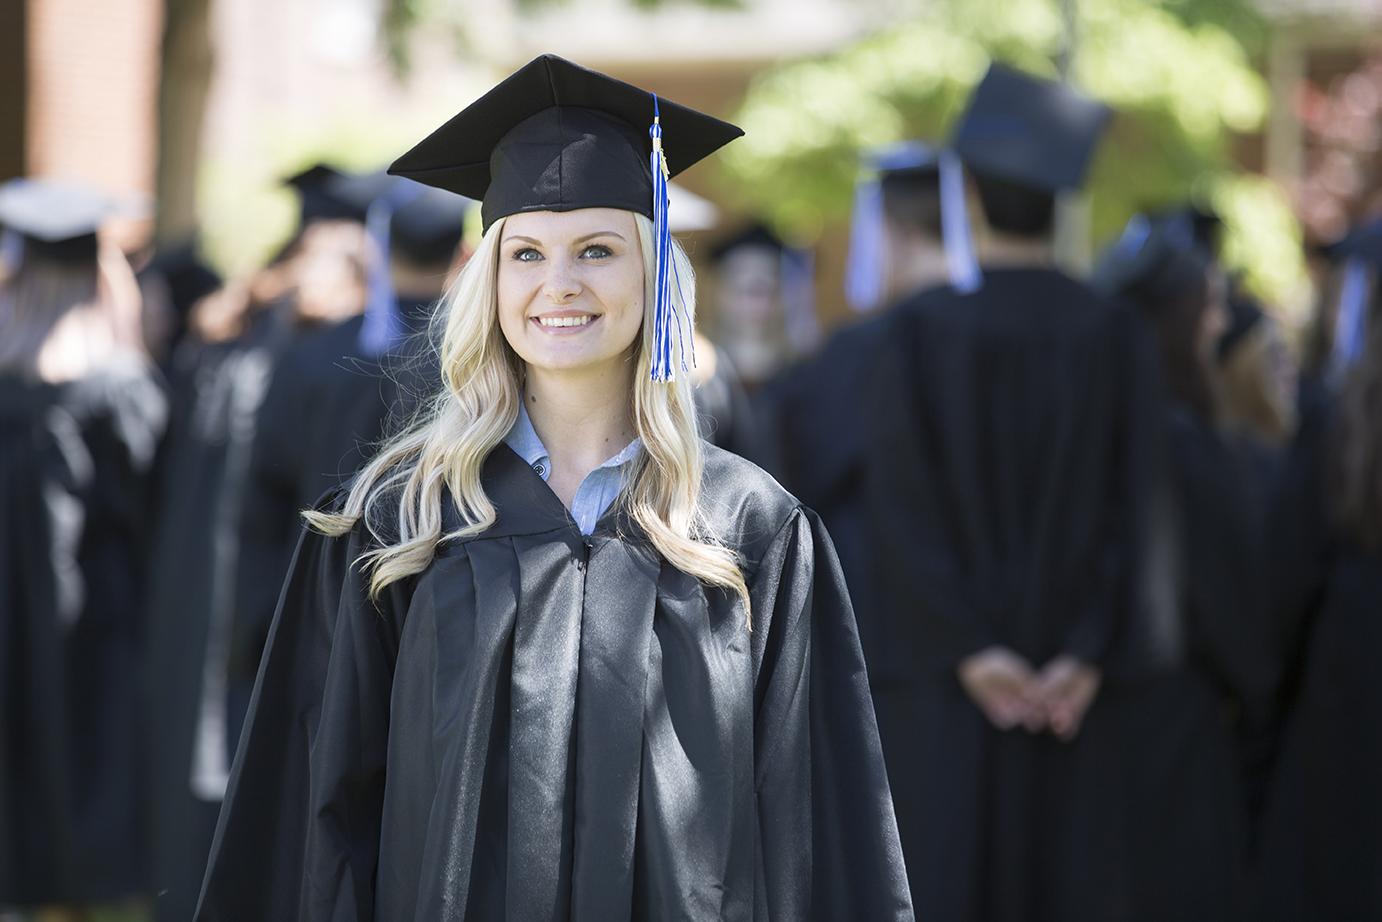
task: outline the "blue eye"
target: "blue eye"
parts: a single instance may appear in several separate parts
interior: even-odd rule
[[[511,258],[517,261],[524,262],[533,262],[541,260],[543,257],[537,250],[531,247],[525,247],[513,252]]]
[[[585,248],[582,252],[582,257],[593,259],[601,259],[606,258],[612,255],[612,250],[607,246],[598,244],[594,244]]]

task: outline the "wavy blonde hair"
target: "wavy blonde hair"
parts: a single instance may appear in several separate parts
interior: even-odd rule
[[[362,556],[373,596],[390,584],[426,569],[441,542],[480,535],[496,522],[496,511],[481,482],[482,465],[515,423],[521,403],[524,365],[503,337],[497,317],[499,244],[505,220],[495,221],[445,297],[439,316],[442,390],[410,427],[388,442],[357,476],[339,512],[304,511],[308,524],[326,535],[342,535],[363,518],[372,536],[383,545]],[[644,215],[634,215],[645,269],[644,323],[636,343],[631,413],[643,446],[617,499],[662,557],[678,569],[708,584],[737,592],[748,611],[748,589],[737,558],[709,529],[699,502],[703,459],[689,374],[669,383],[651,381],[653,279],[655,266],[653,225]],[[679,308],[694,318],[694,277],[688,257],[674,239],[671,252],[675,269],[673,296]],[[442,501],[448,492],[465,525],[449,533],[442,532]],[[398,532],[390,534],[375,524],[390,505]]]

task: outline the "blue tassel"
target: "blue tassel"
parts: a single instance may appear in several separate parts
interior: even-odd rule
[[[682,372],[689,372],[687,357],[689,352],[694,367],[694,331],[682,329],[691,322],[685,311],[679,309],[672,295],[672,286],[675,281],[679,293],[682,289],[672,258],[672,242],[668,218],[669,198],[668,187],[669,173],[663,148],[658,101],[654,94],[654,119],[649,131],[652,142],[650,161],[653,184],[653,208],[654,242],[656,271],[654,289],[652,381],[674,382],[676,367],[679,363]]]
[[[1368,267],[1360,260],[1355,258],[1346,262],[1335,324],[1334,342],[1329,364],[1329,374],[1337,384],[1362,355],[1367,331],[1369,291]]]
[[[366,215],[366,231],[373,244],[367,275],[367,301],[359,338],[360,348],[367,357],[377,358],[391,351],[405,338],[406,332],[399,316],[396,293],[392,284],[390,269],[391,225],[394,213],[421,194],[423,187],[409,181],[398,181],[390,184],[386,192],[369,205]]]

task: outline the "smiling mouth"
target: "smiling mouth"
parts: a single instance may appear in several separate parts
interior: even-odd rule
[[[581,315],[553,316],[545,316],[532,318],[533,322],[546,329],[560,329],[579,328],[588,326],[600,317],[599,315],[589,314]]]

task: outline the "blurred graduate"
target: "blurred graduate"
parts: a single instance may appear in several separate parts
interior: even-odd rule
[[[138,668],[149,473],[166,416],[165,398],[143,351],[137,285],[119,250],[101,241],[97,232],[115,205],[88,189],[49,181],[15,180],[0,186],[0,216],[7,266],[0,288],[0,615],[0,907],[84,906],[128,899],[144,892],[145,850],[139,808]]]
[[[994,64],[977,87],[949,143],[971,175],[983,218],[978,250],[981,277],[965,291],[938,287],[903,302],[877,355],[872,391],[860,404],[870,429],[864,491],[877,594],[876,610],[863,617],[874,695],[918,917],[954,920],[1105,920],[1125,916],[1124,868],[1107,807],[1115,795],[1102,773],[1110,754],[1090,725],[1099,722],[1098,691],[1129,607],[1137,531],[1132,510],[1139,502],[1150,378],[1132,315],[1054,267],[1053,236],[1057,195],[1077,189],[1110,113],[1070,89]]]
[[[904,869],[854,621],[830,541],[816,517],[750,463],[703,443],[696,428],[690,379],[694,300],[687,259],[667,229],[666,179],[739,136],[738,128],[550,55],[522,67],[399,159],[392,171],[481,201],[484,237],[445,301],[439,393],[417,424],[386,444],[342,494],[310,516],[271,628],[198,911],[198,919],[316,919],[912,919]]]
[[[231,639],[237,608],[235,579],[241,558],[241,530],[257,423],[277,356],[311,333],[335,325],[339,316],[358,315],[365,301],[365,208],[354,193],[361,180],[322,163],[289,175],[282,183],[298,197],[298,223],[289,242],[257,274],[199,299],[188,308],[189,333],[172,355],[170,371],[171,415],[156,467],[145,643],[149,758],[148,786],[155,918],[180,922],[192,915],[252,678],[236,686],[230,673]]]
[[[1261,864],[1262,900],[1260,919],[1364,919],[1382,917],[1382,794],[1375,780],[1382,774],[1382,698],[1375,681],[1376,653],[1382,645],[1382,426],[1377,412],[1382,395],[1382,303],[1378,281],[1382,263],[1382,220],[1375,219],[1351,232],[1336,250],[1344,276],[1333,318],[1332,347],[1321,369],[1331,389],[1303,419],[1278,492],[1268,530],[1270,551],[1265,568],[1282,646],[1292,654],[1282,692],[1285,715],[1283,736],[1263,829]]]

